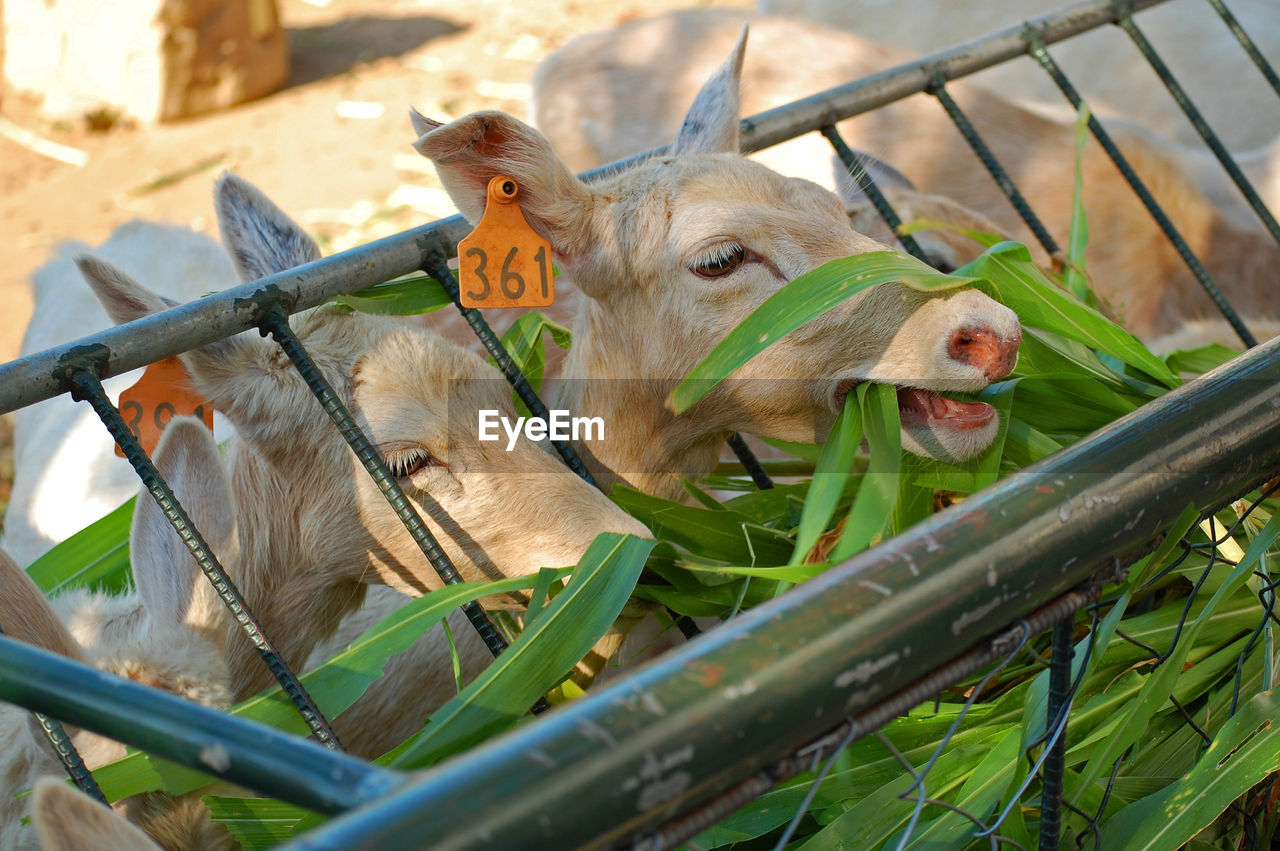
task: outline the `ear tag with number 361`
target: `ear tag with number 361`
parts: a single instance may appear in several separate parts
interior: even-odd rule
[[[213,430],[213,410],[210,404],[190,389],[190,379],[181,361],[175,356],[148,365],[139,381],[121,393],[118,408],[127,426],[149,456],[153,454],[162,432],[174,416],[194,416],[202,420],[207,428]],[[117,456],[125,457],[118,445],[115,451]]]
[[[551,244],[530,227],[516,202],[519,189],[515,179],[499,174],[488,183],[486,207],[476,228],[458,244],[460,300],[465,308],[549,307],[554,301]]]

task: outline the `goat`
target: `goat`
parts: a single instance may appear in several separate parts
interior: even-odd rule
[[[80,791],[49,777],[42,777],[36,782],[32,797],[32,821],[42,851],[155,851],[160,848],[143,832],[116,813],[104,807]]]
[[[1135,21],[1231,150],[1243,150],[1272,143],[1280,132],[1273,96],[1261,74],[1254,70],[1229,29],[1205,3],[1171,2],[1136,14]],[[932,53],[1060,10],[1069,0],[998,0],[975,4],[942,4],[929,0],[758,0],[757,9],[768,14],[802,18],[917,54]],[[1199,143],[1199,137],[1127,35],[1112,26],[1101,28],[1050,47],[1050,52],[1084,96],[1100,113],[1130,118],[1151,131],[1183,143]],[[1068,109],[1052,80],[1028,56],[981,71],[975,80],[1005,97],[1038,109]],[[1280,6],[1269,0],[1233,0],[1230,8],[1264,54],[1274,60],[1280,53]]]
[[[387,461],[388,466],[464,579],[492,579],[575,563],[599,532],[620,532],[648,536],[647,530],[534,444],[521,440],[508,452],[504,444],[479,441],[475,428],[478,409],[493,409],[514,419],[510,390],[498,373],[476,356],[419,327],[394,319],[321,308],[292,318],[292,326],[332,386]],[[244,333],[182,355],[195,386],[236,428],[229,455],[242,551],[236,582],[289,665],[299,668],[315,644],[333,632],[342,617],[360,607],[368,584],[380,584],[416,597],[443,585],[382,495],[318,405],[300,375],[275,344]],[[440,630],[433,630],[391,664],[393,670],[417,675],[412,708],[390,705],[411,687],[385,675],[338,724],[340,736],[353,752],[376,755],[418,729],[428,710],[452,693],[452,671]],[[231,174],[219,179],[215,198],[223,236],[241,279],[249,281],[320,257],[314,241],[257,189]],[[162,310],[167,302],[107,263],[83,257],[78,264],[113,319],[120,323]],[[232,632],[229,657],[234,693],[238,700],[270,684],[270,676],[237,630]],[[469,627],[454,630],[469,676],[487,655]],[[520,598],[488,599],[490,606],[520,607]],[[607,657],[614,646],[608,636],[598,652]],[[356,721],[372,712],[379,722]]]
[[[762,48],[747,58],[743,71],[749,113],[885,69],[902,59],[892,51],[853,35],[787,19],[759,17],[746,12],[708,9],[674,12],[577,38],[546,59],[535,76],[536,115],[557,148],[609,160],[660,145],[675,126],[669,104],[683,101],[748,20]],[[1148,339],[1174,331],[1186,320],[1211,315],[1214,306],[1100,148],[1087,146],[1083,160],[1085,204],[1093,239],[1086,256],[1096,291],[1116,309],[1133,333]],[[1189,243],[1246,318],[1276,313],[1270,273],[1280,262],[1280,249],[1261,229],[1243,220],[1236,209],[1221,210],[1185,172],[1183,157],[1170,154],[1170,145],[1123,121],[1109,121],[1108,128]],[[915,96],[839,124],[849,144],[875,153],[884,152],[927,191],[958,200],[1029,242],[1030,235],[938,105]],[[1074,134],[1070,126],[1037,114],[960,81],[948,87],[1052,232],[1064,233],[1070,216],[1074,173]],[[761,154],[766,161],[828,184],[829,147],[811,134]]]
[[[158,506],[145,491],[138,500],[131,531],[131,561],[137,592],[114,596],[78,590],[46,600],[29,576],[4,552],[0,551],[0,624],[7,636],[143,684],[163,689],[213,708],[226,708],[231,702],[231,681],[224,654],[228,617],[222,604]],[[233,496],[212,437],[198,422],[181,417],[170,424],[157,448],[155,462],[212,547],[229,564],[235,564],[238,549]],[[63,775],[62,767],[32,715],[16,706],[0,706],[0,740],[6,742],[0,793],[0,848],[33,848],[35,840],[29,825],[21,825],[27,799],[14,797],[41,777]],[[230,835],[212,823],[198,794],[174,797],[154,791],[124,801],[118,806],[165,848],[231,848]],[[125,756],[124,746],[85,730],[71,736],[90,768]]]
[[[3,545],[20,565],[28,565],[57,543],[119,506],[137,490],[137,478],[127,461],[114,455],[114,443],[91,409],[64,395],[14,412],[14,485],[4,519]],[[186,302],[211,291],[224,289],[235,274],[219,243],[189,229],[137,220],[122,225],[94,252],[150,285],[161,270],[166,270],[163,294]],[[86,292],[72,257],[90,249],[84,244],[68,243],[32,277],[34,311],[22,340],[22,356],[56,346],[82,335],[107,328],[112,323],[98,302]],[[142,372],[134,371],[104,381],[104,387],[113,403],[123,389],[136,382]],[[230,436],[220,414],[215,425],[220,440]]]
[[[523,210],[532,227],[551,242],[558,267],[583,297],[563,375],[582,380],[565,382],[558,406],[608,422],[606,439],[582,448],[596,477],[607,485],[622,479],[648,492],[677,498],[684,493],[678,477],[698,477],[713,468],[724,438],[734,430],[787,440],[823,441],[851,386],[861,380],[898,384],[904,445],[916,453],[957,460],[975,456],[989,445],[998,424],[989,405],[945,400],[935,390],[977,390],[1010,372],[1022,331],[1013,312],[972,289],[936,296],[891,283],[872,288],[772,345],[684,414],[675,415],[664,405],[668,392],[723,336],[786,282],[834,258],[884,248],[852,229],[838,197],[807,181],[787,178],[738,154],[738,83],[745,45],[745,30],[723,63],[694,99],[670,153],[588,186],[577,179],[540,132],[500,112],[476,113],[444,126],[414,113],[415,148],[434,162],[443,184],[465,217],[475,222],[483,211],[487,182],[498,173],[512,176],[520,186]]]

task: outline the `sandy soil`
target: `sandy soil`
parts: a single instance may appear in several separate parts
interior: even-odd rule
[[[87,152],[90,161],[82,168],[61,164],[0,137],[0,231],[6,255],[0,273],[0,363],[16,357],[31,308],[28,278],[63,240],[100,244],[117,225],[137,217],[183,224],[215,234],[209,193],[215,175],[229,168],[252,180],[312,231],[328,254],[454,212],[427,162],[412,151],[407,111],[411,104],[433,118],[451,119],[478,109],[501,109],[527,119],[528,83],[539,60],[570,37],[632,18],[690,4],[687,0],[369,0],[282,0],[281,13],[291,37],[292,71],[288,87],[268,97],[218,114],[157,127],[116,126],[104,132],[41,120],[31,102],[7,94],[2,104],[5,117],[49,139]],[[7,501],[10,430],[0,427],[0,510]],[[721,5],[750,5],[746,0],[729,0]],[[354,112],[370,117],[341,117]]]

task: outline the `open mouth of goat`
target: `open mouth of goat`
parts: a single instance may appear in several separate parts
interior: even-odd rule
[[[929,389],[900,385],[897,389],[897,400],[901,424],[908,428],[915,427],[942,428],[957,431],[967,431],[986,427],[996,416],[994,408],[985,402],[956,400]],[[836,410],[841,410],[849,392],[860,382],[856,380],[840,381],[834,396]]]

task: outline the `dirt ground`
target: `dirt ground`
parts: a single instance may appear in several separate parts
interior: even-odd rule
[[[412,150],[407,112],[411,104],[432,118],[452,119],[478,109],[501,109],[527,119],[529,82],[539,60],[572,36],[666,9],[697,4],[684,0],[367,0],[281,0],[281,15],[290,32],[292,71],[288,86],[266,98],[217,114],[155,127],[114,126],[105,131],[41,120],[32,103],[7,93],[0,109],[9,120],[48,139],[86,151],[89,163],[80,169],[42,156],[0,137],[0,241],[6,254],[0,273],[0,363],[16,357],[31,308],[28,279],[62,240],[102,243],[116,226],[135,217],[183,224],[216,235],[210,200],[211,181],[228,168],[251,180],[312,231],[329,254],[454,212],[428,163]],[[7,500],[12,444],[10,427],[0,424],[0,511]],[[750,5],[746,0],[730,0],[717,5]]]

